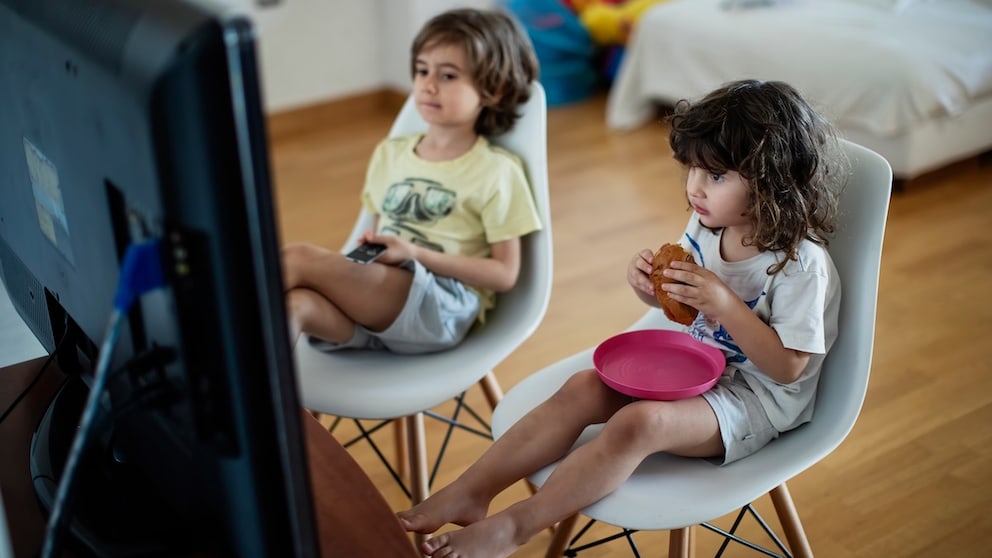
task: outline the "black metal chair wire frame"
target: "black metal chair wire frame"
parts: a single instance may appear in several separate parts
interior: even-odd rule
[[[493,437],[490,424],[465,400],[466,390],[452,399],[455,403],[449,417],[432,410],[423,411],[424,416],[445,424],[445,432],[428,480],[428,487],[432,487],[454,431],[458,429],[491,441]],[[374,421],[358,419],[351,419],[359,431],[358,435],[343,443],[344,447],[349,448],[364,439],[408,498],[413,499],[412,493],[408,485],[373,438],[374,434],[397,419],[383,419]],[[327,429],[332,435],[343,419],[336,416]],[[463,411],[468,414],[470,419],[478,425],[472,426],[461,420]],[[370,422],[375,423],[370,427],[365,426]]]
[[[729,531],[720,528],[710,523],[701,523],[700,526],[716,534],[724,539],[713,558],[720,558],[732,542],[747,547],[759,554],[776,558],[793,558],[792,554],[787,548],[769,525],[752,505],[748,504],[740,509]],[[635,558],[642,557],[633,537],[637,530],[621,528],[619,532],[576,546],[580,540],[597,521],[591,518],[572,538],[562,555],[570,558],[575,558],[579,553],[591,548],[623,538],[628,544]],[[769,549],[751,541],[742,538],[735,534],[746,516],[752,517],[775,544],[777,551]]]

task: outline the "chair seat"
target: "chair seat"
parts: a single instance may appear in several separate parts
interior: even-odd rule
[[[352,350],[330,353],[318,350],[305,341],[298,342],[295,352],[297,374],[303,407],[328,414],[359,419],[386,419],[407,416],[432,408],[453,398],[475,384],[505,358],[506,347],[517,345],[533,332],[526,329],[515,329],[510,321],[511,312],[504,318],[495,313],[483,331],[472,334],[455,350],[419,355],[401,355],[382,351]]]

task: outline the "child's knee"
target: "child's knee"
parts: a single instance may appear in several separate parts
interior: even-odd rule
[[[664,406],[654,405],[632,404],[626,406],[615,413],[606,424],[603,432],[607,437],[615,442],[625,446],[639,446],[643,444],[653,444],[664,429],[667,423]]]
[[[565,382],[552,396],[549,400],[550,404],[556,406],[571,416],[577,416],[584,415],[590,422],[601,422],[607,419],[620,406],[625,403],[614,400],[619,395],[603,383],[595,370],[583,370],[570,376]]]
[[[286,307],[292,319],[297,321],[301,321],[306,313],[311,304],[308,291],[305,289],[290,289],[286,294],[285,299]]]
[[[297,265],[318,258],[326,256],[335,252],[314,244],[306,242],[292,242],[284,245],[281,250],[282,259],[284,263],[289,262],[293,265]]]
[[[292,242],[284,245],[281,249],[282,257],[284,261],[298,259],[308,248],[308,244],[301,242]]]
[[[297,284],[298,272],[300,263],[304,261],[306,257],[307,245],[303,243],[290,243],[282,247],[281,252],[281,260],[283,276],[285,284],[284,288],[291,288]]]
[[[568,378],[556,394],[569,399],[581,399],[586,398],[595,391],[601,390],[604,386],[595,370],[590,369],[577,372]]]

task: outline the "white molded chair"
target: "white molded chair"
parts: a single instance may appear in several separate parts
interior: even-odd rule
[[[519,156],[524,164],[543,226],[541,230],[522,238],[522,264],[518,282],[511,291],[499,295],[494,309],[488,313],[485,327],[469,335],[459,346],[448,351],[414,356],[377,351],[356,350],[327,353],[315,349],[305,339],[298,342],[295,351],[298,381],[303,406],[315,412],[355,419],[403,419],[408,440],[398,440],[398,448],[405,446],[409,455],[397,457],[409,464],[411,488],[408,492],[416,504],[428,495],[427,461],[424,438],[423,413],[461,394],[474,384],[480,384],[492,409],[501,398],[502,392],[492,370],[534,332],[544,317],[551,294],[553,263],[547,160],[546,96],[542,85],[534,81],[529,101],[521,109],[521,115],[512,130],[490,140]],[[393,123],[390,136],[406,135],[425,130],[427,126],[417,112],[411,95]],[[347,251],[356,245],[362,233],[372,227],[373,216],[362,210],[343,249]]]
[[[751,509],[748,504],[769,492],[793,556],[813,556],[785,483],[832,452],[845,439],[859,415],[866,392],[872,355],[881,251],[892,180],[890,165],[879,155],[858,145],[842,140],[842,147],[852,162],[852,175],[840,200],[839,227],[828,248],[839,271],[842,283],[839,335],[823,366],[813,421],[781,436],[754,455],[720,468],[707,460],[682,458],[660,453],[647,458],[621,488],[581,512],[590,518],[630,530],[671,530],[669,556],[689,557],[694,545],[691,526],[698,525],[713,529],[707,522],[737,510]],[[575,372],[592,367],[593,347],[549,366],[524,379],[506,394],[493,415],[493,431],[497,438],[536,405],[550,396]],[[678,329],[660,310],[651,309],[629,329]],[[562,556],[576,520],[574,516],[561,523],[546,556]],[[554,463],[529,478],[536,485],[544,484],[554,468]],[[588,441],[600,427],[589,427],[576,444]]]

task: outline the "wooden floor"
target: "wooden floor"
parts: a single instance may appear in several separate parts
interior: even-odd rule
[[[855,429],[837,451],[788,483],[815,553],[826,558],[983,557],[992,543],[992,367],[983,335],[992,327],[992,165],[974,158],[910,181],[892,199],[884,246],[873,371],[865,405]],[[661,123],[625,133],[608,132],[604,125],[604,97],[549,111],[549,156],[555,261],[553,294],[546,318],[534,335],[495,371],[505,390],[541,367],[594,344],[632,323],[644,310],[625,282],[626,261],[637,249],[655,246],[680,234],[688,217],[680,183],[681,173],[671,156]],[[395,112],[376,103],[358,103],[345,119],[304,112],[277,117],[272,128],[273,161],[283,241],[306,240],[340,247],[352,225],[367,160],[376,142],[385,135]],[[487,441],[458,432],[435,482],[445,484],[485,449]],[[403,495],[369,449],[356,445],[351,451],[396,509],[408,507]],[[636,535],[643,556],[666,556],[666,538],[655,532]],[[594,557],[630,556],[628,546],[622,540],[580,555]],[[549,537],[545,532],[514,555],[526,558],[541,557]],[[493,504],[494,511],[527,494],[522,485],[513,487]],[[713,555],[713,538],[701,531],[698,555]],[[724,556],[757,556],[751,551],[732,549]],[[479,405],[484,400],[473,389],[468,398]],[[352,435],[343,427],[335,432],[343,441]],[[381,442],[390,450],[389,432],[383,431]],[[434,444],[440,427],[428,426]],[[759,510],[770,511],[769,502],[758,501]]]

